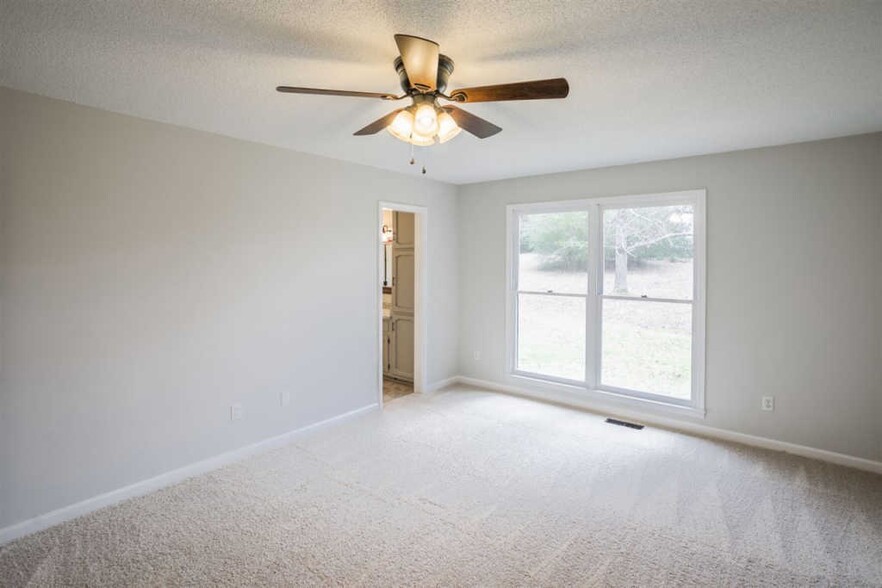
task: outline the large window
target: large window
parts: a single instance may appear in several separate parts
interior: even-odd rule
[[[510,365],[513,374],[599,391],[703,410],[704,317],[704,190],[677,193],[515,206],[510,207],[509,325]]]

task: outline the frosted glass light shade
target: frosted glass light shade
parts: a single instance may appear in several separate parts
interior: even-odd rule
[[[397,139],[418,146],[430,146],[436,142],[443,143],[455,137],[461,130],[448,112],[429,104],[423,104],[416,108],[411,107],[398,113],[386,130]]]
[[[394,118],[391,124],[387,127],[387,131],[395,137],[402,141],[409,142],[413,129],[413,124],[414,118],[412,113],[408,110],[403,110]]]
[[[417,107],[414,117],[414,132],[424,136],[433,137],[438,131],[438,118],[435,105],[424,103]]]
[[[444,143],[458,135],[461,131],[451,115],[447,112],[442,110],[438,118],[438,124],[439,128],[438,133],[438,137],[439,143]]]

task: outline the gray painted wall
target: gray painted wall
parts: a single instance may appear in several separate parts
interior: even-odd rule
[[[0,527],[109,491],[232,449],[371,404],[377,401],[377,201],[390,199],[429,207],[428,380],[432,383],[457,374],[457,325],[456,188],[435,182],[110,113],[0,88],[0,443]],[[243,403],[246,419],[231,423],[229,415],[231,402]],[[280,409],[279,393],[289,390],[292,404]]]
[[[707,188],[708,231],[706,425],[882,461],[882,207],[882,133],[841,139],[699,157],[461,186],[460,194],[460,371],[464,375],[509,385],[524,385],[505,373],[505,208],[506,204]],[[775,395],[775,412],[760,411],[760,397]],[[473,360],[474,351],[481,351],[481,361]]]

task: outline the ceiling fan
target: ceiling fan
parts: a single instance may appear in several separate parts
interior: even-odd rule
[[[404,93],[400,95],[384,93],[278,86],[277,91],[285,93],[311,94],[371,98],[393,101],[410,98],[411,105],[395,110],[355,132],[356,136],[373,135],[384,129],[397,138],[413,145],[424,146],[445,142],[455,137],[463,129],[477,137],[483,139],[499,133],[501,128],[452,104],[439,105],[439,99],[454,103],[462,103],[565,98],[570,90],[566,79],[560,78],[457,89],[449,94],[444,93],[454,68],[453,59],[439,52],[439,43],[415,36],[398,34],[394,37],[400,53],[394,63]]]

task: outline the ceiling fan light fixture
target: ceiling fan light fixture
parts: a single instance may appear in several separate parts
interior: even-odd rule
[[[456,123],[451,115],[445,111],[441,110],[438,116],[438,124],[439,128],[437,134],[438,138],[438,142],[442,144],[457,136],[462,130]]]
[[[392,136],[402,141],[418,146],[432,146],[436,141],[442,143],[454,137],[460,130],[451,116],[447,113],[431,104],[422,104],[416,107],[412,106],[398,113],[386,129]]]

